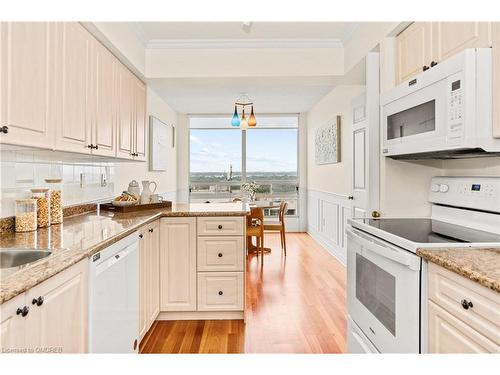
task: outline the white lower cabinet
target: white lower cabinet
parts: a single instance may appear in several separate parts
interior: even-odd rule
[[[198,272],[198,311],[238,311],[243,310],[244,299],[243,290],[243,272]]]
[[[160,307],[161,311],[196,311],[196,218],[192,217],[178,217],[174,218],[164,218],[160,219]]]
[[[88,260],[84,260],[0,306],[1,332],[0,340],[2,352],[15,351],[41,353],[84,353],[87,349],[88,325]]]
[[[142,227],[139,231],[140,243],[140,335],[141,340],[151,327],[159,313],[159,300],[160,296],[159,285],[159,220]]]
[[[496,292],[446,269],[431,263],[429,267],[429,286],[428,319],[429,328],[428,333],[429,353],[500,353],[500,293]]]

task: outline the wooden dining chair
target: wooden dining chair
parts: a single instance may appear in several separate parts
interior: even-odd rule
[[[288,203],[283,200],[280,205],[278,216],[278,223],[267,223],[269,224],[264,223],[264,230],[273,231],[280,231],[281,246],[285,256],[286,256],[286,245],[285,222],[285,215],[287,211]]]
[[[256,237],[256,242],[257,248],[256,253],[258,258],[260,249],[261,255],[261,265],[263,265],[264,251],[264,231],[263,218],[264,216],[262,208],[255,207],[251,208],[250,215],[247,216],[247,222],[246,235],[250,242],[252,237]]]

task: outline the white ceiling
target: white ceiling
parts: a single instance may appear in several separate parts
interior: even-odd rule
[[[165,41],[172,40],[180,41],[197,40],[260,40],[264,42],[271,40],[285,40],[334,41],[345,43],[360,24],[356,22],[252,22],[248,30],[241,22],[136,22],[132,24],[142,42],[146,45],[151,42],[161,40]]]
[[[256,113],[298,113],[307,111],[338,84],[346,83],[353,84],[364,84],[364,68],[355,68],[347,77],[331,76],[315,76],[313,71],[310,77],[281,77],[278,71],[275,77],[236,77],[216,78],[212,77],[158,78],[147,80],[150,87],[168,103],[176,111],[182,113],[232,113],[234,101],[241,92],[246,92],[254,100]],[[136,22],[128,24],[147,50],[153,48],[188,48],[201,49],[212,48],[267,47],[278,48],[305,47],[342,48],[361,24],[354,22],[252,22],[250,28],[246,30],[243,22]]]

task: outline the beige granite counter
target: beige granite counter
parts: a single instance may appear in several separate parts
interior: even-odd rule
[[[422,248],[417,250],[417,255],[427,260],[465,277],[495,291],[500,292],[500,248],[430,248],[428,249]]]
[[[162,217],[211,216],[246,216],[250,211],[247,203],[238,203],[182,204],[173,204],[171,209],[154,210],[129,213],[117,213],[105,211],[87,213],[65,219],[63,224],[56,225],[33,232],[23,233],[2,233],[0,237],[0,248],[51,249],[52,255],[28,265],[14,268],[0,269],[0,304],[27,290],[85,258],[89,257],[99,251],[132,233],[143,225]]]

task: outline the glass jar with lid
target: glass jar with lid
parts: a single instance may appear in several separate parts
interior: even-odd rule
[[[37,227],[37,203],[36,199],[20,199],[15,201],[15,232],[25,232],[36,231]]]
[[[42,228],[50,226],[51,222],[50,207],[50,192],[48,188],[38,188],[36,189],[31,189],[32,194],[32,198],[37,200],[37,224],[38,228]]]
[[[47,185],[50,190],[50,212],[51,224],[58,224],[63,222],[63,214],[62,197],[62,193],[63,179],[57,178],[53,178],[55,179],[49,178],[51,179],[44,179]]]

